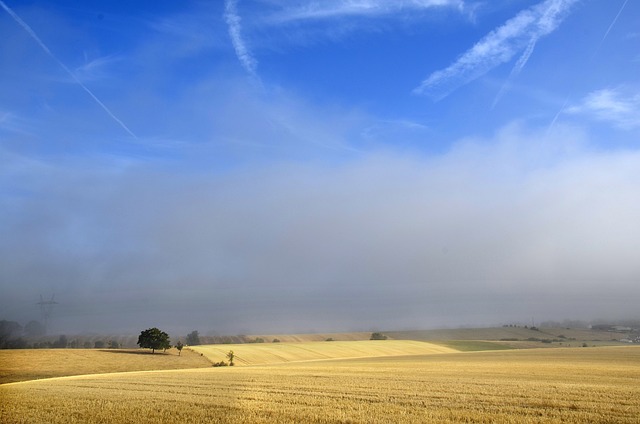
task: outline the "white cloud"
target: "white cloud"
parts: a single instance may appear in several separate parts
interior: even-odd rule
[[[631,94],[621,88],[608,88],[595,91],[589,94],[577,105],[567,108],[566,112],[573,114],[585,114],[599,120],[608,122],[619,128],[628,130],[633,129],[640,128],[640,93]]]
[[[413,91],[417,94],[425,94],[437,100],[442,99],[461,86],[470,82],[502,64],[510,61],[518,52],[523,51],[511,74],[516,75],[526,64],[538,40],[556,30],[563,20],[569,13],[571,6],[580,0],[545,0],[537,5],[521,12],[501,26],[487,35],[465,53],[455,62],[447,68],[432,73]]]
[[[378,17],[396,13],[420,10],[438,7],[451,7],[461,10],[465,7],[463,0],[402,0],[398,1],[376,0],[327,0],[325,1],[314,1],[300,7],[289,7],[285,2],[283,9],[271,17],[271,21],[275,23],[283,23],[296,21],[309,20],[331,19],[343,17]]]
[[[237,6],[238,0],[226,0],[224,17],[227,24],[230,37],[237,56],[241,64],[250,75],[257,78],[257,60],[254,58],[242,36],[241,18],[237,11]]]

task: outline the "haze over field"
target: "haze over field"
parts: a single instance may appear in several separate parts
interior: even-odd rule
[[[0,278],[0,318],[26,322],[41,317],[36,301],[55,293],[52,332],[135,332],[154,325],[168,330],[234,333],[369,330],[488,324],[547,319],[638,318],[640,214],[640,3],[627,1],[553,0],[332,1],[228,0],[224,2],[57,2],[0,0]]]

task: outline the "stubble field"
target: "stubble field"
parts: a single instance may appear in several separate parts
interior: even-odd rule
[[[223,345],[211,345],[195,346],[190,349],[202,354],[213,362],[226,361],[226,355],[231,349],[235,356],[234,363],[241,366],[252,365],[265,365],[294,362],[371,357],[380,357],[450,353],[457,352],[454,349],[436,344],[418,341],[406,340],[367,340],[363,341],[302,342],[298,343],[270,343]]]
[[[306,422],[315,423],[462,422],[531,423],[548,422],[637,423],[640,415],[640,347],[601,347],[454,353],[288,363],[276,365],[215,368],[85,376],[0,385],[1,421],[8,423],[124,422],[129,423],[188,422],[193,423],[228,422],[283,423]]]
[[[134,371],[195,368],[210,367],[210,362],[205,358],[191,351],[184,350],[179,357],[176,349],[169,350],[165,353],[157,352],[152,355],[151,351],[139,349],[110,349],[106,350],[90,349],[27,349],[25,350],[0,350],[0,384],[20,381],[78,375]]]

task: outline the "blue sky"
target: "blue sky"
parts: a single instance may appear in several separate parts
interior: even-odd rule
[[[640,4],[633,1],[559,0],[402,0],[329,0],[323,1],[235,0],[204,2],[0,1],[0,253],[0,285],[6,317],[26,321],[35,313],[33,298],[55,292],[59,300],[58,327],[80,332],[102,327],[124,331],[161,320],[180,331],[196,327],[230,331],[378,328],[497,323],[509,320],[626,317],[636,311],[628,291],[637,295],[640,269],[632,253],[640,232],[637,216],[640,211]],[[168,307],[192,310],[180,323],[151,313]]]

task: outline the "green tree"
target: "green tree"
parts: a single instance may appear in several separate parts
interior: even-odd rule
[[[229,366],[234,366],[234,362],[233,361],[235,356],[233,350],[230,350],[226,355],[229,360]]]
[[[199,338],[199,334],[197,330],[194,330],[186,336],[186,344],[192,346],[200,345],[201,343]]]
[[[169,337],[167,333],[160,330],[154,327],[146,330],[142,331],[138,339],[137,344],[142,348],[147,348],[152,349],[152,353],[154,353],[156,349],[167,349],[171,347]]]
[[[181,350],[183,349],[184,345],[181,341],[178,341],[176,345],[175,346],[176,348],[179,352],[179,356],[181,356]]]

